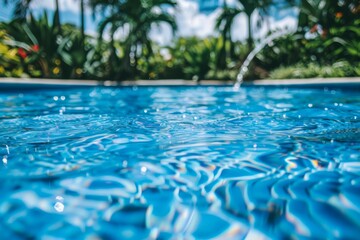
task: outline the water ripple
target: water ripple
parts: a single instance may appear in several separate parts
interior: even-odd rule
[[[358,205],[360,188],[359,140],[360,126],[360,100],[358,92],[339,90],[317,89],[243,88],[238,91],[226,87],[152,88],[103,88],[99,87],[69,90],[20,91],[16,93],[0,93],[0,176],[2,183],[0,187],[0,238],[5,239],[31,239],[35,238],[62,239],[267,239],[343,238],[350,239],[360,234],[360,209]]]

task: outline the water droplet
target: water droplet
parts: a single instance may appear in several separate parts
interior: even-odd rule
[[[58,101],[59,97],[58,96],[54,96],[53,99],[54,101]]]
[[[354,116],[355,121],[357,118],[357,116]]]
[[[313,104],[309,103],[308,106],[310,108],[314,107],[313,106]]]
[[[197,120],[198,118],[199,117],[194,117],[194,120]]]
[[[184,114],[183,113],[182,118],[186,118],[186,115]]]
[[[94,91],[90,93],[89,96],[91,97],[95,97],[96,96],[96,92]]]
[[[324,108],[325,111],[328,111],[328,108]]]
[[[146,173],[147,172],[147,168],[143,166],[142,168],[141,166],[141,171],[142,173]]]
[[[299,120],[301,117],[301,115],[298,115]]]
[[[64,210],[64,204],[60,202],[56,202],[55,206],[54,204],[54,209],[58,212],[63,212]]]
[[[61,201],[63,201],[65,199],[61,196],[56,196],[56,200]]]
[[[122,165],[125,169],[128,165],[128,163],[125,159],[122,164]]]
[[[147,113],[149,111],[146,109],[145,108],[144,113]]]
[[[65,96],[61,96],[60,98],[63,102],[66,98]]]
[[[339,104],[338,103],[334,103],[334,106],[338,106]]]
[[[28,157],[30,161],[34,161],[35,159],[35,157],[31,154],[29,154]]]
[[[286,118],[287,117],[286,114],[283,114],[283,118]]]
[[[6,164],[8,163],[7,156],[4,156],[2,160],[3,164],[7,165]]]
[[[255,144],[254,143],[253,148],[257,148],[257,144]]]
[[[10,151],[8,145],[5,145],[6,147],[7,154],[10,154]],[[355,118],[356,120],[356,117]]]

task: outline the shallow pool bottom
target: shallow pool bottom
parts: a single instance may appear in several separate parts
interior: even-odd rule
[[[360,233],[360,210],[358,204],[360,200],[360,139],[360,95],[358,91],[335,89],[299,89],[246,87],[236,91],[231,87],[131,87],[119,88],[90,87],[76,89],[0,92],[0,148],[2,160],[0,167],[1,186],[0,205],[0,235],[2,239],[46,238],[53,239],[82,239],[86,238],[115,239],[203,239],[216,238],[220,239],[303,238],[352,238]]]

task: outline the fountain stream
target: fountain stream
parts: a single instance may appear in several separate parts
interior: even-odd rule
[[[243,81],[244,75],[247,73],[249,65],[254,58],[265,46],[269,44],[274,40],[283,36],[286,34],[289,34],[294,32],[294,30],[290,30],[286,29],[287,30],[283,30],[272,33],[259,43],[249,54],[242,65],[236,79],[236,81],[234,85],[234,89],[237,90],[239,89]]]

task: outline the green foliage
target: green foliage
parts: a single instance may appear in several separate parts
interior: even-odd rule
[[[272,45],[265,48],[258,56],[257,64],[269,70],[272,70],[280,66],[291,66],[297,63],[307,64],[313,62],[324,65],[330,65],[336,62],[345,60],[352,63],[357,63],[360,58],[360,20],[356,20],[352,25],[330,28],[326,34],[314,33],[313,38],[306,38],[304,33],[300,32],[290,35],[288,35],[274,41]]]
[[[54,78],[93,78],[93,69],[84,68],[90,66],[90,62],[94,62],[94,59],[89,59],[94,56],[94,51],[90,54],[93,47],[90,42],[85,42],[85,52],[82,47],[83,45],[81,33],[75,26],[68,24],[63,25],[61,29],[53,24],[57,18],[55,14],[52,22],[49,22],[46,11],[38,20],[31,15],[28,21],[24,22],[17,19],[7,24],[3,23],[0,28],[4,37],[0,37],[3,51],[12,54],[10,59],[7,53],[0,58],[0,65],[6,68],[22,69],[20,70],[7,72],[7,76],[12,76],[17,77],[24,76]]]
[[[359,10],[359,0],[343,0],[339,1],[317,0],[301,0],[300,7],[299,22],[299,26],[302,30],[306,31],[318,24],[322,26],[326,30],[332,27],[339,27],[353,24],[354,20],[358,18]]]
[[[37,20],[31,14],[29,21],[25,23],[19,20],[15,20],[4,26],[3,30],[6,31],[7,38],[1,41],[12,49],[16,49],[20,58],[20,61],[25,73],[26,73],[30,76],[41,77],[58,77],[60,72],[57,67],[60,63],[55,60],[60,58],[61,54],[58,41],[58,28],[49,22],[46,12],[44,12],[43,16]]]
[[[195,37],[190,37],[188,38],[180,38],[176,40],[172,47],[168,47],[171,58],[167,61],[166,68],[168,73],[162,75],[166,78],[179,78],[196,80],[209,79],[230,79],[235,75],[233,70],[220,70],[217,65],[219,56],[221,54],[222,48],[219,44],[219,39],[215,38],[199,39]],[[235,68],[235,64],[231,67]]]
[[[88,58],[88,54],[92,47],[89,42],[85,42],[85,46],[83,46],[83,37],[81,31],[73,25],[67,24],[62,26],[62,35],[59,40],[58,52],[60,56],[61,61],[63,62],[62,67],[62,78],[81,78],[85,76],[88,72],[84,69],[84,65]],[[86,39],[91,41],[91,38]]]
[[[248,43],[248,47],[252,46],[254,41],[252,31],[253,33],[253,28],[251,24],[253,16],[256,11],[258,15],[257,23],[257,27],[260,27],[269,14],[269,9],[271,5],[276,4],[276,1],[272,0],[260,0],[256,1],[250,0],[238,0],[239,5],[229,7],[226,5],[226,1],[224,1],[224,6],[221,13],[216,21],[215,29],[221,34],[224,40],[224,45],[229,39],[231,42],[231,29],[233,25],[235,17],[241,13],[245,14],[247,18]],[[223,45],[222,52],[225,52],[225,46]]]
[[[181,49],[183,49],[186,51],[180,52],[184,59],[184,73],[186,79],[192,79],[196,80],[200,79],[204,79],[206,74],[211,68],[212,60],[216,57],[212,53],[212,49],[215,48],[215,42],[211,39],[206,39],[202,41],[196,41],[196,38],[194,38],[184,42],[185,47]]]
[[[128,32],[124,45],[124,57],[121,62],[121,67],[111,66],[110,71],[110,75],[119,76],[114,79],[120,79],[135,78],[139,75],[138,68],[139,60],[142,56],[147,60],[154,56],[153,51],[152,44],[149,38],[149,35],[152,25],[157,25],[161,23],[167,23],[175,31],[177,27],[174,17],[166,11],[163,6],[174,7],[177,3],[172,0],[152,0],[148,1],[136,0],[130,1],[93,1],[92,4],[93,8],[101,7],[100,8],[109,10],[109,15],[105,16],[103,20],[99,25],[99,32],[101,37],[108,26],[110,26],[110,30],[111,44],[110,43],[111,53],[110,59],[113,63],[119,61],[115,53],[114,40],[114,35],[117,30],[127,28]]]
[[[165,60],[163,55],[161,53],[161,47],[160,47],[155,44],[153,44],[153,54],[146,58],[139,58],[138,63],[137,69],[139,73],[141,79],[153,79],[166,78],[167,64],[166,60]]]
[[[275,70],[270,73],[270,79],[280,79],[303,78],[320,78],[343,77],[360,77],[360,63],[353,65],[346,61],[339,61],[331,65],[321,66],[318,64],[313,63],[307,64],[297,64],[292,66],[286,67],[281,67]]]
[[[26,76],[21,65],[21,60],[19,56],[18,55],[17,49],[12,48],[4,43],[0,42],[0,77],[21,77]],[[4,30],[0,30],[0,39],[7,40],[8,38]]]
[[[210,39],[201,40],[194,37],[189,38],[180,38],[176,40],[173,46],[168,48],[170,58],[167,60],[166,67],[170,73],[164,75],[170,78],[176,78],[176,76],[182,76],[179,78],[190,79],[204,79],[205,76],[210,69],[212,61],[215,58],[212,55],[212,49],[216,43],[214,39]],[[208,61],[204,61],[205,58]]]
[[[86,60],[84,64],[84,73],[85,71],[87,77],[93,79],[109,79],[110,73],[110,51],[109,44],[104,42],[102,42],[92,46],[90,45],[91,48],[87,51]]]
[[[294,3],[300,4],[299,25],[298,32],[275,40],[258,54],[250,65],[246,79],[265,78],[270,76],[274,78],[325,77],[358,76],[360,71],[358,64],[360,57],[360,21],[358,17],[360,6],[356,0],[331,1],[319,0],[288,0],[279,2],[271,0],[253,1],[238,0],[237,5],[229,6],[224,2],[223,10],[216,22],[217,36],[205,39],[177,37],[170,46],[159,46],[150,40],[149,34],[152,26],[165,22],[176,32],[176,24],[173,16],[167,10],[176,6],[176,0],[79,0],[80,6],[89,5],[95,12],[101,12],[103,17],[98,27],[100,35],[99,40],[83,34],[83,29],[69,24],[60,25],[58,9],[50,21],[45,11],[41,18],[34,18],[29,11],[28,6],[31,0],[16,0],[19,12],[16,19],[8,23],[0,23],[0,76],[93,79],[110,79],[114,80],[135,79],[192,79],[196,80],[207,79],[235,79],[241,65],[250,51],[254,41],[251,34],[252,26],[246,25],[250,33],[247,44],[232,41],[231,31],[235,17],[242,12],[248,17],[247,22],[256,15],[260,26],[269,15],[269,7],[274,4],[279,8],[287,7]],[[120,30],[124,33],[125,39],[116,39],[115,33]],[[109,34],[108,41],[103,38],[104,32]]]
[[[236,16],[242,12],[239,8],[230,8],[226,6],[224,6],[221,13],[217,19],[215,25],[215,29],[220,33],[221,37],[217,38],[219,39],[218,43],[220,48],[219,54],[217,60],[217,67],[220,69],[226,69],[227,67],[227,62],[233,60],[234,58],[234,46],[232,41],[231,36],[232,25]]]

